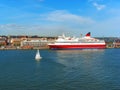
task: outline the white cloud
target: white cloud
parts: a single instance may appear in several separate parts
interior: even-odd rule
[[[105,0],[88,0],[89,3],[93,3],[91,4],[98,10],[102,10],[107,6],[104,4],[98,4],[101,3]]]
[[[63,10],[55,10],[57,11],[53,11],[49,13],[41,15],[43,16],[41,17],[48,21],[58,22],[67,23],[81,24],[90,24],[95,22],[90,18],[89,17],[85,17],[74,14],[68,12]]]
[[[31,35],[48,36],[56,36],[62,34],[64,32],[66,34],[74,36],[75,34],[75,36],[79,36],[81,33],[84,34],[90,31],[92,33],[92,37],[97,36],[119,36],[120,32],[119,30],[120,26],[119,24],[120,22],[120,17],[115,17],[117,18],[111,18],[103,21],[99,21],[94,23],[90,25],[88,25],[84,24],[83,26],[78,24],[77,25],[75,24],[71,25],[71,24],[66,25],[66,24],[50,23],[46,24],[45,22],[45,24],[29,25],[12,24],[1,24],[0,27],[0,31],[1,35]]]
[[[94,1],[93,6],[95,6],[97,10],[101,10],[105,8],[107,6],[105,5],[99,4],[95,2]]]
[[[63,10],[56,10],[58,11],[54,11],[44,14],[43,14],[39,17],[41,18],[36,20],[40,22],[36,25],[36,24],[27,25],[13,24],[6,24],[0,25],[0,32],[4,34],[5,35],[17,35],[15,34],[19,35],[23,34],[30,35],[28,34],[35,35],[46,35],[50,36],[55,35],[60,35],[62,32],[67,33],[78,34],[79,32],[77,31],[81,30],[86,30],[83,28],[88,27],[90,27],[92,24],[93,26],[94,20],[92,20],[92,19],[88,17],[84,17],[79,15],[73,14]],[[79,31],[81,32],[83,31]]]
[[[61,25],[63,26],[59,25],[55,24],[57,25],[51,24],[46,24],[40,25],[42,24],[36,25],[27,25],[13,24],[1,24],[0,27],[0,31],[1,35],[39,35],[44,36],[42,35],[47,36],[57,35],[61,33],[61,29],[64,33],[64,31],[68,30],[68,27],[67,27],[63,25]]]
[[[92,34],[92,36],[117,36],[119,35],[119,31],[120,25],[119,26],[120,20],[120,16],[116,17],[104,19],[104,21],[96,21],[92,20],[92,18],[82,16],[70,13],[66,11],[62,10],[56,10],[58,11],[54,11],[44,14],[40,17],[42,19],[36,19],[38,20],[37,22],[39,23],[28,23],[27,25],[23,23],[22,25],[20,24],[15,23],[11,24],[1,24],[0,27],[0,31],[1,35],[34,35],[51,36],[55,36],[59,35],[64,32],[65,33],[77,36],[81,35],[80,34],[80,33],[84,34],[90,31]]]

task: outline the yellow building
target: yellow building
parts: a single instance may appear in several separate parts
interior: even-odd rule
[[[14,46],[20,46],[21,42],[21,39],[19,38],[12,38],[11,41],[11,45]]]

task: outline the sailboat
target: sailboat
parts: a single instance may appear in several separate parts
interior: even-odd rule
[[[39,48],[36,53],[35,59],[38,60],[42,59],[41,55],[40,57]]]

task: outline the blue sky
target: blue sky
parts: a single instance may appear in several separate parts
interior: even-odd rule
[[[92,36],[95,37],[99,36],[102,37],[111,37],[109,36],[116,37],[120,37],[120,0],[0,0],[0,35],[30,35],[49,36],[55,36],[60,35],[64,33],[71,36],[78,36],[81,34],[85,35],[87,32],[91,32]]]

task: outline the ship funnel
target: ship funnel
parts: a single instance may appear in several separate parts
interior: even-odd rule
[[[87,37],[91,37],[89,36],[91,35],[89,31],[85,36]]]

